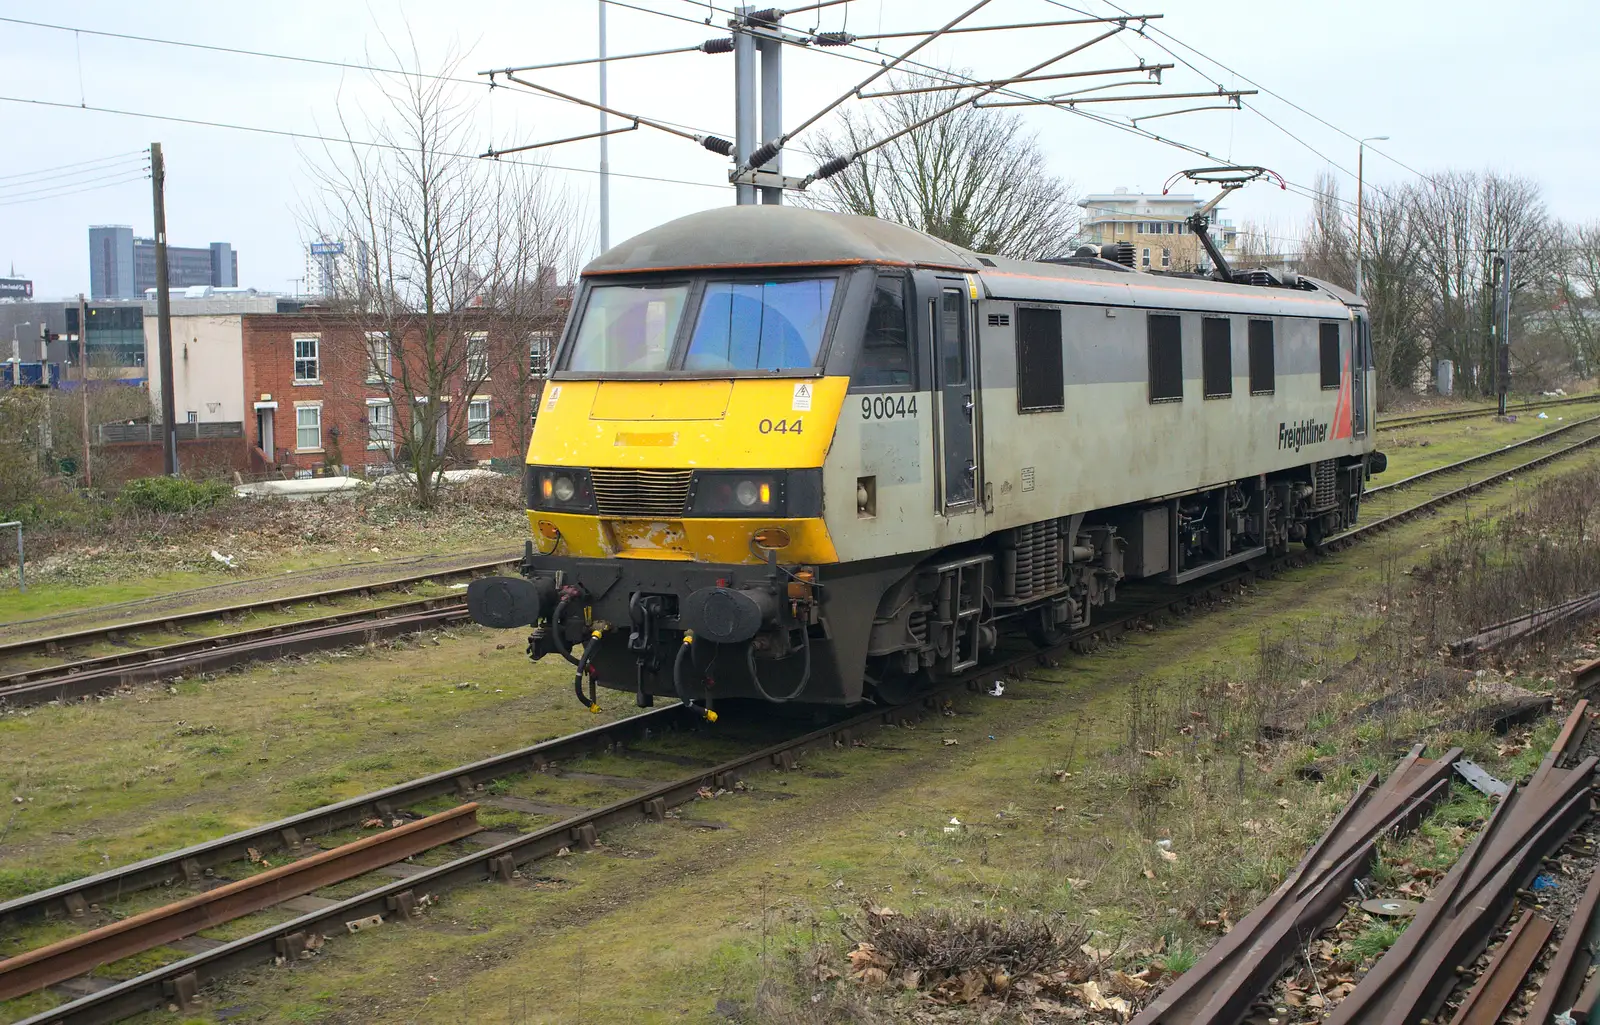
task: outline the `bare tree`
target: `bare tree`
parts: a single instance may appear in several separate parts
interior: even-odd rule
[[[1586,378],[1600,372],[1600,220],[1585,224],[1565,225],[1561,228],[1560,255],[1553,277],[1550,307],[1552,326],[1573,353],[1576,375]]]
[[[823,208],[890,219],[975,251],[1026,259],[1060,254],[1071,245],[1079,224],[1079,212],[1071,185],[1051,173],[1035,134],[1028,133],[1019,115],[967,105],[899,138],[826,180],[812,200]],[[836,134],[822,135],[819,148],[823,159],[854,151],[919,122],[953,101],[949,92],[903,94],[885,98],[862,114],[847,111]],[[908,89],[928,84],[926,78],[892,77],[892,89]]]
[[[557,288],[554,276],[573,267],[580,242],[570,196],[549,186],[538,167],[465,158],[475,147],[469,107],[450,87],[459,62],[451,59],[434,75],[416,73],[379,77],[384,99],[377,116],[360,115],[361,131],[351,130],[357,115],[341,108],[340,118],[348,146],[328,149],[317,170],[323,207],[309,219],[311,235],[344,240],[350,265],[339,309],[367,338],[368,386],[385,390],[390,400],[389,444],[413,481],[419,505],[431,507],[452,455],[470,439],[470,403],[496,373],[497,404],[527,407],[530,333],[551,316]],[[409,72],[421,71],[414,47],[410,55],[393,55]],[[520,391],[507,395],[502,379]]]
[[[1313,187],[1315,195],[1312,212],[1307,224],[1302,245],[1302,268],[1305,273],[1348,289],[1354,288],[1354,242],[1353,219],[1348,217],[1339,193],[1338,184],[1331,171],[1324,170],[1317,175]]]
[[[1428,291],[1421,273],[1421,242],[1412,213],[1413,201],[1408,189],[1371,192],[1364,201],[1362,232],[1363,295],[1368,305],[1380,401],[1383,406],[1394,392],[1411,388],[1427,355],[1425,340]]]
[[[1421,242],[1422,265],[1432,288],[1429,331],[1435,356],[1455,360],[1461,381],[1485,394],[1493,391],[1495,356],[1491,329],[1494,315],[1493,262],[1496,254],[1515,248],[1512,285],[1515,293],[1532,295],[1530,287],[1549,275],[1554,267],[1553,224],[1545,208],[1538,186],[1528,179],[1470,172],[1448,172],[1430,177],[1416,192],[1413,213]]]

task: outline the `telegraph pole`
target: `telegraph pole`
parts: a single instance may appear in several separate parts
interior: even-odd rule
[[[79,293],[79,303],[78,359],[80,367],[80,388],[83,437],[82,452],[85,489],[92,487],[92,478],[90,462],[91,447],[88,390],[88,375],[89,365],[86,357],[87,307],[84,295]]]
[[[169,477],[178,475],[172,342],[168,280],[166,219],[164,204],[164,163],[160,142],[150,145],[155,243],[158,332],[158,349],[162,412],[164,471]]]
[[[608,132],[607,113],[602,109],[599,116],[600,140],[599,188],[600,192],[600,251],[604,252],[610,249],[609,183]],[[607,82],[606,3],[601,0],[598,4],[599,56],[599,103],[603,109],[607,104]]]

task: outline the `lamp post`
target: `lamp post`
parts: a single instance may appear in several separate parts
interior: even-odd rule
[[[28,326],[32,326],[32,322],[22,322],[13,326],[13,344],[11,358],[12,362],[20,362],[20,343],[17,333],[21,327]]]
[[[1363,295],[1364,276],[1361,255],[1363,239],[1363,191],[1364,153],[1365,143],[1371,141],[1386,141],[1391,137],[1385,136],[1376,136],[1361,139],[1358,144],[1358,186],[1357,209],[1357,226],[1355,252],[1355,292],[1358,298]]]

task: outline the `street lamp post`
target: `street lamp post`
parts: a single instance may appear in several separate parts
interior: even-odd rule
[[[32,326],[32,322],[23,322],[13,326],[13,345],[11,358],[13,362],[20,362],[20,343],[17,334],[21,327],[28,326]]]
[[[1364,153],[1365,143],[1371,141],[1387,141],[1389,136],[1377,136],[1361,139],[1358,144],[1358,186],[1357,209],[1357,226],[1355,252],[1355,291],[1358,298],[1363,295],[1364,277],[1362,259],[1363,229],[1363,191]]]

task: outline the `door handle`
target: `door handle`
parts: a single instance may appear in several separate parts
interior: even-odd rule
[[[963,410],[966,416],[971,420],[975,405],[972,396],[970,393],[964,397]]]

